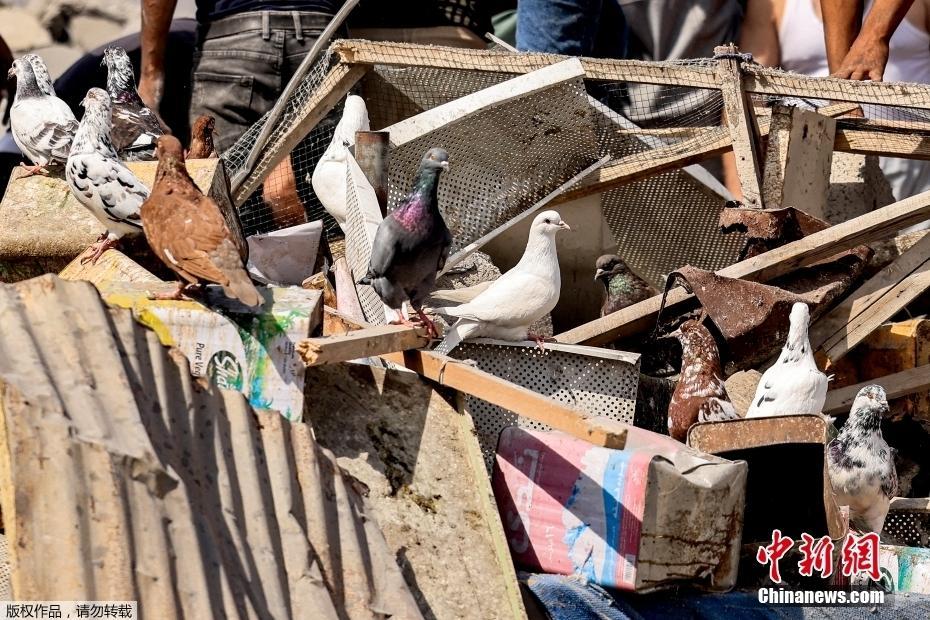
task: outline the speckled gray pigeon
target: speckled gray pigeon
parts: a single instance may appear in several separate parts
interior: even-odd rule
[[[836,438],[829,443],[827,453],[829,475],[838,504],[849,506],[851,524],[862,531],[881,532],[892,499],[898,492],[898,483],[893,450],[884,439],[880,428],[881,418],[890,411],[884,389],[878,385],[869,385],[859,391],[853,403],[849,417]]]
[[[393,309],[399,309],[407,300],[434,337],[438,335],[434,325],[422,311],[421,304],[434,287],[437,272],[443,268],[453,239],[438,207],[438,183],[441,172],[448,168],[448,153],[440,148],[432,148],[426,154],[420,165],[412,190],[402,202],[383,219],[375,234],[368,273],[357,283],[371,285],[386,305]]]
[[[156,140],[166,133],[156,114],[146,106],[137,93],[135,78],[131,62],[125,50],[117,46],[110,46],[105,49],[102,63],[107,67],[107,79],[106,90],[111,100],[112,110],[112,126],[111,139],[120,158],[127,161],[155,160]]]

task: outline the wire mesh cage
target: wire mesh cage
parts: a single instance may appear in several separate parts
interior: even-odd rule
[[[635,405],[639,376],[639,355],[613,350],[568,345],[546,344],[543,352],[533,343],[513,343],[484,339],[479,339],[462,344],[451,352],[453,358],[473,360],[480,369],[558,401],[590,415],[596,415],[633,425]],[[547,425],[527,419],[485,401],[468,396],[465,402],[465,409],[474,420],[480,446],[490,475],[500,433],[508,425],[547,431],[552,429]]]

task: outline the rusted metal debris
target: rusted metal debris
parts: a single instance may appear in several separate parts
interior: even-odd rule
[[[728,201],[719,216],[719,225],[721,233],[727,234],[740,231],[745,234],[745,243],[739,255],[739,260],[750,258],[813,233],[826,229],[830,224],[793,207],[774,209],[760,209],[746,208],[736,201]]]

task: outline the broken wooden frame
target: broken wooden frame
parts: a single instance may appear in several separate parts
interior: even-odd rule
[[[374,65],[518,74],[537,71],[565,61],[567,57],[544,54],[519,54],[498,50],[470,50],[397,43],[344,40],[334,42],[330,48],[333,63],[320,84],[296,114],[296,122],[275,135],[263,149],[254,169],[235,193],[235,205],[241,205],[257,189],[264,179]],[[930,85],[852,81],[804,76],[739,62],[740,87],[744,93],[916,108],[930,108]],[[663,63],[583,58],[579,62],[587,81],[623,82],[725,90],[722,74],[715,63]],[[586,184],[585,195],[710,158],[733,148],[728,128],[710,130],[692,129],[696,149],[673,145],[667,153],[651,153],[648,159],[638,155],[634,170],[623,166],[623,158],[604,166],[600,181]],[[884,140],[888,122],[876,122],[863,127],[837,129],[834,145],[836,150],[930,160],[930,137],[919,135],[908,136],[899,134],[892,140]]]

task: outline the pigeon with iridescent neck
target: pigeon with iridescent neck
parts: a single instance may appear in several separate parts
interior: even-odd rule
[[[892,498],[898,493],[898,482],[894,459],[894,451],[883,438],[880,425],[883,417],[889,413],[889,407],[884,389],[877,385],[869,385],[859,391],[853,403],[849,416],[836,438],[829,443],[827,449],[828,472],[838,505],[850,506],[850,523],[861,531],[881,532]]]
[[[81,260],[96,262],[105,251],[117,244],[124,235],[142,232],[142,222],[140,216],[141,205],[149,197],[149,189],[127,168],[118,160],[116,152],[109,137],[111,112],[109,95],[101,89],[91,88],[82,103],[85,111],[72,144],[65,168],[66,179],[75,198],[99,220],[106,230],[92,247],[89,255]]]
[[[167,133],[166,129],[161,125],[157,115],[144,104],[137,92],[134,74],[131,62],[125,50],[120,47],[112,46],[105,49],[102,63],[107,67],[107,80],[106,89],[112,103],[112,130],[111,137],[117,152],[122,159],[129,161],[151,160],[155,158],[155,148],[158,137]]]
[[[609,254],[600,256],[596,262],[595,280],[600,282],[604,285],[605,293],[600,312],[602,317],[659,294],[656,289],[630,269],[623,259],[616,255]]]
[[[438,200],[438,186],[440,174],[449,167],[447,152],[440,148],[432,148],[426,154],[419,167],[412,190],[402,202],[386,216],[378,227],[373,242],[368,272],[358,283],[372,286],[385,304],[398,311],[407,300],[434,337],[438,335],[432,321],[422,312],[422,303],[434,288],[437,273],[443,268],[452,243],[452,237],[439,209]],[[400,323],[410,323],[405,318],[401,318]]]
[[[44,173],[47,166],[66,162],[78,124],[72,111],[63,101],[49,92],[54,92],[47,79],[48,73],[40,59],[34,55],[14,60],[7,77],[16,77],[16,94],[10,110],[10,124],[14,141],[21,151],[34,164],[30,167],[22,164],[29,174]],[[35,68],[41,65],[38,75]]]

